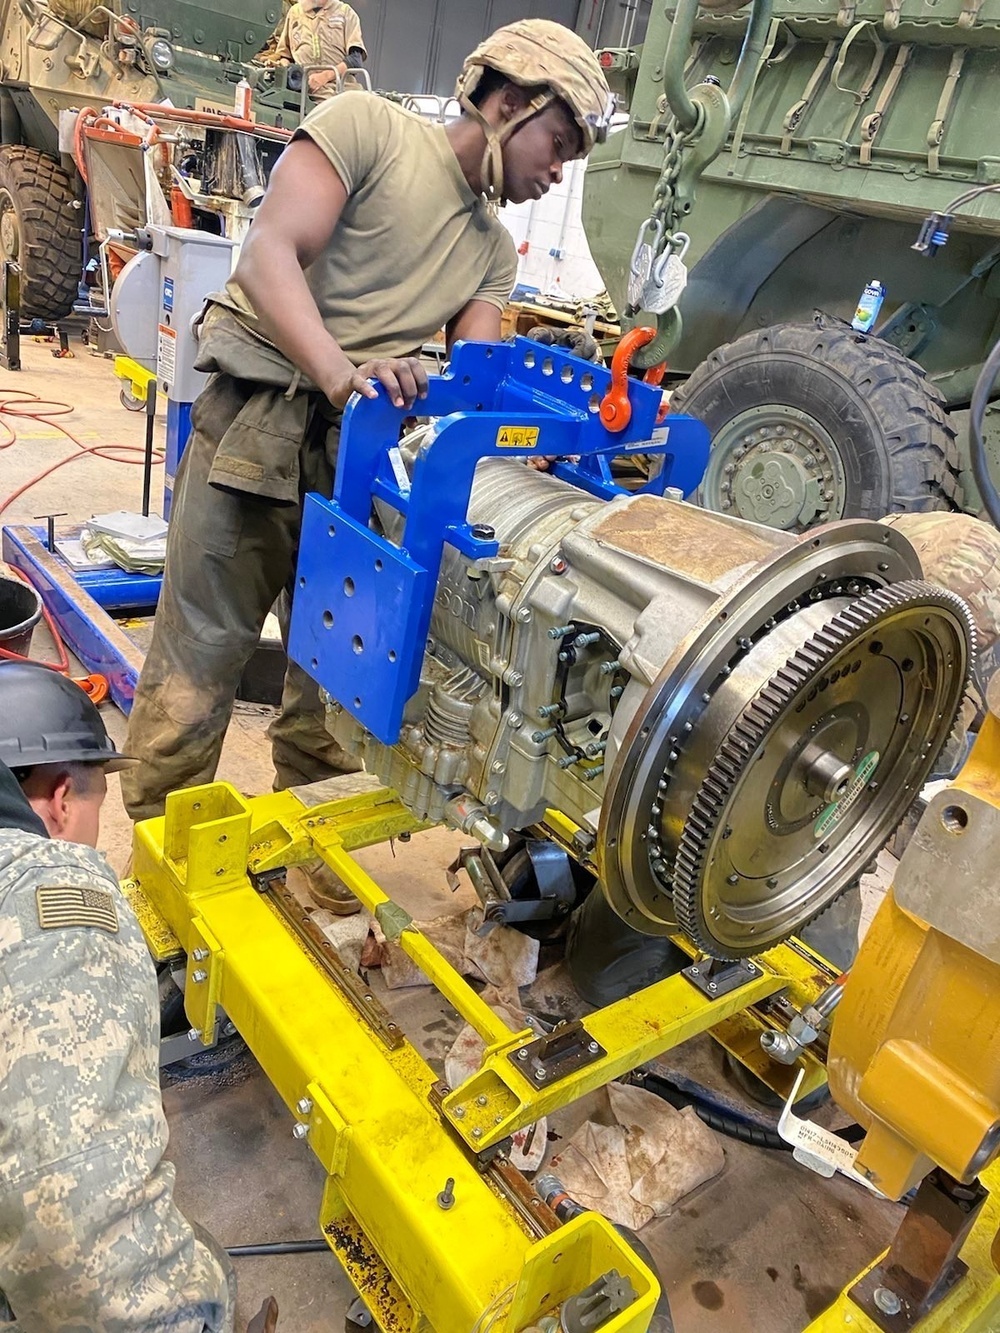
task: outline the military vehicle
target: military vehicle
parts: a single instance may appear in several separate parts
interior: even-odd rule
[[[78,295],[85,216],[82,185],[69,143],[60,141],[60,111],[120,103],[150,104],[168,99],[173,106],[198,111],[233,111],[236,86],[244,77],[253,87],[254,114],[260,123],[290,127],[298,122],[301,106],[301,70],[265,68],[246,64],[265,46],[281,14],[281,0],[230,0],[215,10],[183,0],[124,0],[114,9],[83,0],[0,0],[0,260],[16,260],[21,266],[21,307],[23,315],[55,321],[69,313]]]
[[[748,10],[722,0],[675,0],[654,5],[642,47],[602,52],[602,62],[630,109],[628,126],[593,153],[584,188],[584,222],[594,257],[618,308],[649,324],[649,268],[673,282],[681,249],[691,275],[677,305],[655,316],[660,335],[637,359],[639,367],[667,358],[672,375],[683,376],[674,405],[707,421],[715,442],[700,498],[714,509],[790,530],[845,516],[878,517],[890,511],[960,507],[978,508],[978,496],[956,448],[956,414],[967,407],[983,360],[997,337],[1000,308],[1000,199],[988,189],[1000,180],[996,81],[1000,68],[1000,0],[775,0],[755,0]],[[862,290],[876,278],[888,292],[873,334],[856,333],[849,325]],[[639,300],[629,306],[630,269]]]

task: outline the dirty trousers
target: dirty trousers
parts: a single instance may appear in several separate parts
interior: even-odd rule
[[[309,490],[330,497],[340,427],[311,407],[299,453],[299,504],[276,504],[253,495],[211,487],[207,479],[221,438],[247,401],[253,385],[217,374],[196,404],[192,435],[178,470],[167,544],[166,565],[151,644],[139,680],[128,727],[125,752],[141,760],[122,774],[122,797],[133,821],[160,815],[170,790],[213,781],[243,669],[257,646],[264,619],[275,604],[286,637],[301,518],[301,497]],[[268,729],[278,790],[361,768],[327,733],[317,685],[291,661],[285,676],[280,713]]]

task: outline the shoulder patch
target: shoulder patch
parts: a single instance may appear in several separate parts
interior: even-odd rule
[[[109,933],[118,933],[119,925],[115,902],[111,893],[98,888],[77,886],[42,886],[35,891],[39,923],[42,929],[51,929],[78,926],[99,928]]]

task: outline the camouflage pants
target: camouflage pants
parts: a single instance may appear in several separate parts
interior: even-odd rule
[[[134,821],[162,814],[166,795],[172,790],[213,780],[243,669],[257,646],[264,619],[274,605],[286,634],[301,517],[301,504],[278,504],[242,492],[221,490],[207,482],[219,442],[253,395],[256,386],[221,374],[214,377],[195,405],[192,435],[179,468],[168,537],[166,566],[151,644],[139,680],[128,727],[127,751],[142,761],[122,774],[122,793],[128,812]],[[281,711],[269,729],[278,790],[361,768],[325,731],[324,712],[315,683],[291,662],[284,681]],[[312,406],[299,447],[299,490],[330,495],[340,429]],[[288,445],[288,441],[264,437],[262,447]]]

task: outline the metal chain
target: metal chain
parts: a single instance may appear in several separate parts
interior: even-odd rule
[[[664,155],[660,174],[654,192],[650,216],[641,223],[632,262],[645,242],[651,252],[651,262],[654,266],[666,251],[678,248],[679,244],[675,238],[681,222],[677,197],[677,187],[683,161],[684,148],[693,135],[681,129],[676,118],[672,117],[666,124],[664,134]],[[625,313],[630,318],[636,314],[639,307],[630,301]]]
[[[679,128],[676,118],[672,118],[665,128],[663,166],[653,195],[652,218],[662,224],[663,238],[660,250],[665,248],[678,225],[676,190],[681,168],[683,148],[692,135]]]

